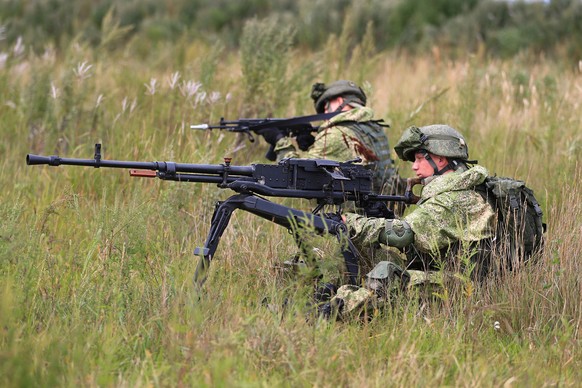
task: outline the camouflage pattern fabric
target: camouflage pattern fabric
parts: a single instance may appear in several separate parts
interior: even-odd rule
[[[374,309],[379,302],[374,292],[366,288],[352,285],[344,285],[339,288],[335,296],[330,301],[330,305],[338,305],[340,299],[343,301],[343,305],[341,309],[338,313],[338,318],[342,320],[357,319],[368,309]]]
[[[423,149],[436,155],[464,160],[468,160],[468,146],[463,136],[455,129],[447,125],[439,124],[424,126],[419,128],[414,126],[407,128],[404,132],[394,148],[399,158],[403,160],[414,162],[415,154],[419,150]]]
[[[435,177],[423,189],[417,208],[403,219],[412,229],[414,233],[414,246],[422,252],[436,253],[441,249],[460,241],[465,242],[475,242],[493,236],[494,226],[494,212],[491,207],[473,188],[484,181],[488,174],[487,170],[481,166],[475,166],[462,173],[454,172]],[[387,220],[378,218],[367,218],[360,215],[349,213],[346,217],[346,222],[350,230],[351,238],[355,244],[363,247],[380,243],[380,233],[385,233]],[[402,222],[398,220],[393,220],[393,228],[403,227]]]
[[[390,151],[387,137],[382,127],[372,122],[374,113],[372,109],[367,107],[357,107],[339,114],[321,125],[316,135],[314,144],[306,151],[300,151],[292,139],[288,137],[280,138],[275,147],[278,161],[284,158],[291,158],[328,159],[342,162],[361,157],[363,165],[371,165],[375,169],[382,169],[386,179],[390,178],[391,174],[392,161],[390,157]]]
[[[352,285],[344,285],[338,288],[336,295],[331,299],[330,303],[335,306],[340,306],[340,298],[343,302],[342,307],[338,314],[338,318],[345,321],[361,319],[364,312],[369,316],[376,315],[383,306],[389,305],[392,297],[403,294],[396,293],[387,297],[378,296],[375,292],[365,287],[360,287]],[[405,292],[407,296],[413,295],[418,296],[421,292],[425,295],[431,295],[432,293],[441,291],[440,287],[443,283],[443,273],[435,271],[428,271],[408,270],[407,272],[410,276],[410,280],[407,285]]]
[[[488,177],[488,172],[483,166],[475,166],[464,172],[460,173],[453,172],[438,177],[424,187],[418,207],[410,214],[404,218],[411,227],[415,234],[415,247],[424,252],[433,252],[459,241],[466,242],[476,242],[483,239],[493,237],[495,213],[490,205],[474,190],[475,186],[481,184]]]
[[[414,231],[414,247],[419,250],[436,256],[440,250],[457,242],[474,242],[493,237],[494,225],[494,213],[492,208],[473,188],[483,182],[489,173],[483,166],[475,166],[463,172],[454,172],[435,177],[424,187],[417,208],[403,219]],[[346,222],[349,228],[352,241],[359,247],[368,247],[380,244],[380,240],[387,241],[379,236],[386,231],[386,219],[367,218],[357,214],[346,214]],[[375,306],[387,302],[381,300],[372,292],[365,292],[353,287],[342,286],[338,290],[336,298],[349,299],[350,303],[345,303],[341,313],[344,318],[352,317],[362,311],[362,306]],[[438,291],[444,280],[445,273],[437,271],[406,270],[410,278],[406,291],[413,293],[421,289],[429,293]],[[393,220],[392,228],[402,227],[402,220]]]

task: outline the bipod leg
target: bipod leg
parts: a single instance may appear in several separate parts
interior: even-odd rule
[[[290,229],[289,230],[293,235],[294,240],[299,249],[301,257],[302,256],[308,258],[308,255],[310,255],[308,244],[305,243],[304,238],[301,237],[301,233],[298,230]]]
[[[315,231],[304,228],[302,224],[297,224],[293,227],[289,227],[288,230],[293,236],[295,243],[299,249],[299,251],[293,258],[293,265],[301,266],[299,272],[303,274],[302,276],[304,280],[318,282],[323,276],[319,267],[319,259],[316,255],[315,249],[312,245],[313,241],[309,242],[309,239],[314,237],[317,233]],[[302,267],[304,264],[305,268]]]
[[[359,263],[361,256],[361,254],[349,237],[349,232],[346,224],[342,220],[341,213],[342,215],[341,207],[338,207],[336,212],[317,215],[326,226],[329,233],[335,236],[341,248],[341,252],[345,262],[349,284],[355,285],[359,285],[360,266]]]
[[[194,251],[194,256],[201,256],[196,268],[194,276],[194,282],[197,286],[201,287],[207,279],[207,272],[210,266],[210,263],[218,246],[221,237],[229,223],[232,213],[240,207],[247,195],[234,195],[226,200],[217,202],[211,221],[211,225],[206,242],[203,247],[197,247]]]
[[[357,248],[350,239],[347,226],[343,222],[333,219],[337,217],[341,220],[341,215],[333,215],[332,219],[327,219],[334,229],[334,234],[340,245],[342,254],[344,258],[346,266],[348,278],[348,283],[352,285],[359,285],[359,281],[358,281],[360,273],[359,259],[361,255]]]

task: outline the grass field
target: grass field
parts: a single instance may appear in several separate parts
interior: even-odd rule
[[[521,56],[504,62],[475,56],[450,62],[435,52],[419,58],[385,53],[343,64],[331,51],[317,54],[287,51],[283,65],[275,60],[276,78],[256,80],[246,62],[249,54],[224,52],[219,48],[184,42],[150,50],[138,41],[139,56],[130,50],[114,54],[74,44],[65,52],[34,55],[14,48],[0,65],[0,109],[2,141],[0,145],[0,382],[2,386],[564,386],[578,386],[582,378],[582,283],[579,276],[582,271],[582,165],[582,65]],[[191,131],[188,125],[254,115],[278,117],[313,114],[309,94],[311,82],[351,78],[364,85],[377,116],[392,123],[387,132],[393,145],[407,126],[448,123],[466,135],[471,156],[494,173],[525,180],[541,202],[548,227],[545,251],[539,264],[483,287],[468,287],[463,295],[443,299],[442,307],[420,312],[417,303],[405,300],[368,323],[306,322],[298,304],[284,317],[261,306],[264,296],[280,302],[283,294],[271,268],[294,252],[293,240],[285,230],[245,213],[235,214],[217,252],[203,293],[196,293],[191,281],[197,261],[191,251],[204,243],[215,201],[232,194],[213,185],[168,182],[130,178],[125,171],[72,167],[25,166],[26,153],[92,158],[94,142],[103,142],[103,158],[123,160],[171,160],[187,163],[220,163],[225,156],[231,156],[235,165],[264,161],[265,143],[251,143],[227,133]],[[408,174],[409,166],[400,162],[401,173]]]

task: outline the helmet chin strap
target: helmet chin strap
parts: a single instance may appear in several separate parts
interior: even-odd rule
[[[345,106],[349,104],[349,102],[347,102],[344,98],[344,101],[338,106],[334,112],[341,112]],[[329,109],[330,103],[330,101],[328,100],[325,105],[325,107],[324,111]]]
[[[434,175],[441,175],[448,171],[456,169],[457,163],[456,161],[449,161],[449,163],[441,169],[439,171],[438,167],[430,155],[426,150],[421,150],[421,154],[422,153],[424,157],[433,168],[434,172]]]
[[[348,105],[350,101],[349,101],[344,98],[343,97],[343,102],[338,107],[335,111],[336,112],[340,112],[342,111],[344,107]]]
[[[343,101],[342,104],[339,105],[335,112],[339,112],[343,110],[345,106],[349,106],[353,107],[352,103],[354,102],[358,103],[358,100],[354,100],[353,97],[347,96],[349,97],[344,97],[342,96]]]

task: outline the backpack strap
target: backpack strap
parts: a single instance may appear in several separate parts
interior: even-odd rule
[[[480,184],[473,187],[474,191],[481,195],[482,198],[492,206],[494,210],[498,207],[494,200],[495,196],[490,194],[490,189],[486,186],[487,178],[486,181]]]

